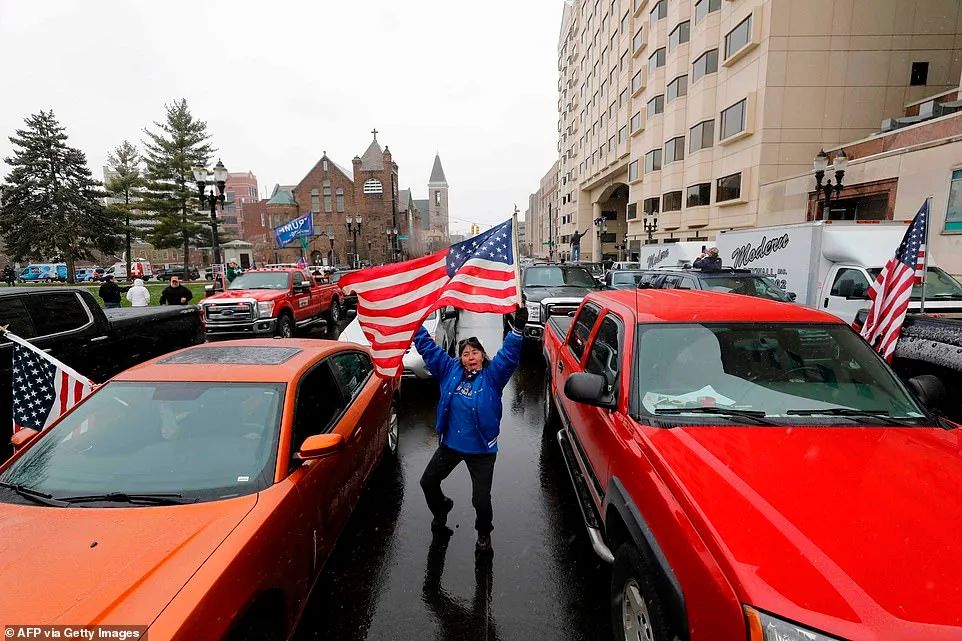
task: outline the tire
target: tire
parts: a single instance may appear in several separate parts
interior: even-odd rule
[[[617,641],[670,641],[672,637],[666,620],[665,607],[653,581],[651,568],[632,543],[623,543],[616,552],[611,577],[611,615],[613,638]]]
[[[560,428],[560,418],[552,396],[551,385],[550,368],[545,372],[543,391],[544,391],[543,412],[544,423],[547,428]]]
[[[387,435],[385,445],[385,459],[391,459],[396,458],[398,453],[399,433],[399,428],[397,399],[395,398],[391,403],[389,411],[388,426]]]
[[[294,324],[293,319],[289,313],[282,313],[278,318],[275,330],[275,336],[282,338],[292,338],[294,334]]]
[[[342,312],[341,307],[338,301],[334,299],[331,304],[330,310],[328,311],[327,318],[329,326],[332,328],[336,327],[342,316]]]

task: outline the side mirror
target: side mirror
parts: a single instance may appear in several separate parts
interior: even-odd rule
[[[941,379],[934,375],[926,374],[922,374],[911,378],[907,381],[908,385],[925,406],[931,408],[937,407],[946,395],[946,389]]]
[[[789,300],[794,301],[792,302],[796,301],[797,295],[795,292],[787,292],[787,297],[788,295]]]
[[[31,428],[23,428],[11,436],[10,442],[15,452],[18,451],[27,445],[38,436],[40,432]]]
[[[344,440],[342,434],[319,434],[310,436],[304,441],[296,455],[299,460],[314,460],[324,458],[337,453],[343,448]]]
[[[608,391],[605,378],[601,375],[589,373],[574,373],[567,378],[564,388],[565,395],[573,401],[589,405],[614,409],[616,405],[614,394]]]
[[[206,295],[208,295],[208,296],[213,294],[215,290],[215,286],[213,285],[205,285],[204,290]]]
[[[299,286],[303,289],[309,290],[311,287],[311,281],[307,280],[302,280]]]
[[[457,319],[459,316],[459,311],[454,308],[446,308],[442,313],[441,319],[444,321]]]

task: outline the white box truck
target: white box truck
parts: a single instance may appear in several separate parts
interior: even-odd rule
[[[682,241],[682,242],[652,245],[642,245],[638,255],[641,269],[654,269],[662,267],[669,267],[678,268],[689,267],[702,253],[702,248],[714,246],[707,241]]]
[[[772,277],[781,288],[796,295],[796,302],[831,313],[851,324],[859,310],[870,306],[867,291],[889,259],[893,258],[907,229],[908,222],[854,221],[817,221],[804,223],[719,232],[716,242],[725,267],[743,268]],[[925,312],[962,317],[962,285],[939,267],[929,251]],[[918,311],[920,303],[920,286],[913,288],[909,311]]]

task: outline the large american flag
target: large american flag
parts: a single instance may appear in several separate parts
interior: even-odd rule
[[[93,388],[93,382],[66,365],[58,361],[20,337],[7,332],[4,336],[13,342],[12,365],[12,390],[13,432],[28,428],[42,431],[89,394]]]
[[[872,285],[868,294],[872,302],[865,322],[860,333],[885,359],[890,360],[900,334],[911,296],[913,286],[922,282],[925,276],[925,245],[929,213],[929,200],[927,199],[911,223],[894,257],[890,259]]]
[[[344,276],[338,283],[346,293],[358,293],[357,311],[361,329],[370,342],[376,371],[382,378],[392,378],[400,374],[404,352],[410,347],[414,334],[431,311],[448,305],[475,312],[509,313],[519,304],[517,270],[513,221],[509,220],[487,231],[439,252],[409,261],[367,269]]]

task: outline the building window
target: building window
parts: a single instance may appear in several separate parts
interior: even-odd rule
[[[629,26],[630,20],[629,15],[631,10],[627,10],[623,16],[621,20],[620,29],[623,34],[627,33]]]
[[[686,96],[687,94],[687,85],[688,75],[683,75],[674,79],[667,85],[666,92],[666,102],[669,102],[676,98]]]
[[[690,129],[690,137],[689,153],[693,153],[702,149],[713,147],[714,133],[714,120],[708,120],[699,123]]]
[[[751,37],[752,23],[752,16],[750,15],[725,36],[725,58],[727,59],[747,45],[750,41]]]
[[[721,112],[720,133],[719,139],[724,140],[741,132],[746,129],[746,111],[747,99],[742,100]]]
[[[618,143],[620,144],[624,143],[627,139],[628,135],[628,126],[624,126],[619,129],[618,136]]]
[[[655,5],[650,12],[650,19],[652,23],[658,21],[667,17],[667,0],[659,0]]]
[[[666,212],[673,211],[679,211],[682,207],[682,192],[680,190],[665,193],[662,197],[662,211]]]
[[[926,85],[929,66],[929,62],[912,62],[911,72],[910,85],[915,86]]]
[[[643,201],[643,213],[645,217],[653,215],[657,215],[659,212],[659,197],[654,197],[652,198],[648,198]]]
[[[609,139],[608,144],[608,152],[612,154],[615,150],[616,141],[616,137],[612,135]]]
[[[319,192],[316,188],[311,190],[311,211],[319,213],[320,211],[320,196]]]
[[[659,68],[664,67],[666,58],[666,49],[663,47],[656,50],[649,58],[649,74],[654,73]]]
[[[615,114],[617,106],[617,101],[612,101],[610,105],[609,106],[608,112],[609,120],[615,118]]]
[[[619,97],[618,106],[623,107],[627,105],[628,95],[628,90],[626,89],[620,93]]]
[[[654,171],[660,170],[662,166],[662,149],[660,148],[648,152],[645,156],[645,165],[644,170],[646,174]]]
[[[328,172],[328,161],[327,159],[323,159],[322,162],[322,170],[326,172],[327,170]]]
[[[619,62],[619,71],[624,71],[625,68],[627,64],[628,55],[628,51],[625,51],[622,55]]]
[[[647,102],[647,116],[649,119],[658,114],[664,113],[664,95],[657,95]]]
[[[635,160],[629,164],[628,173],[628,177],[629,181],[635,181],[638,177],[639,161]]]
[[[627,205],[626,212],[626,220],[633,220],[637,218],[637,203],[631,203]]]
[[[692,83],[696,82],[702,77],[706,75],[716,73],[718,64],[718,49],[708,50],[693,62]]]
[[[606,92],[607,84],[607,80],[602,80],[601,84],[600,85],[599,96],[603,98],[605,96]]]
[[[337,188],[335,192],[336,208],[337,213],[342,213],[345,211],[344,196],[344,192],[342,188]]]
[[[641,115],[640,111],[634,114],[631,119],[630,124],[630,128],[632,132],[639,130],[641,126]]]
[[[696,25],[710,13],[720,10],[721,0],[697,0],[695,4],[694,15],[694,22]]]
[[[599,126],[603,128],[604,127],[605,119],[605,114],[603,111],[600,115],[599,120]]]
[[[666,142],[664,156],[664,164],[668,164],[672,162],[679,161],[684,159],[684,154],[685,140],[683,136],[673,138]]]
[[[325,180],[323,183],[324,209],[325,213],[330,213],[333,211],[333,207],[331,185],[330,181]]]
[[[632,52],[636,52],[641,48],[644,43],[644,36],[643,27],[639,28],[633,37],[632,42]]]
[[[686,191],[686,207],[695,207],[709,205],[710,201],[711,183],[699,183],[694,185],[689,186]]]
[[[668,50],[672,51],[682,44],[689,42],[690,36],[690,21],[686,21],[679,23],[669,35],[668,44]]]
[[[644,85],[643,71],[639,70],[633,77],[631,83],[631,89],[632,93],[639,91]]]
[[[737,173],[717,179],[716,184],[716,202],[721,202],[740,199],[741,193],[741,173]]]
[[[962,232],[962,169],[956,169],[952,173],[944,227],[944,231],[951,232]]]
[[[382,194],[383,190],[381,182],[377,179],[371,178],[364,182],[363,187],[363,194]]]

